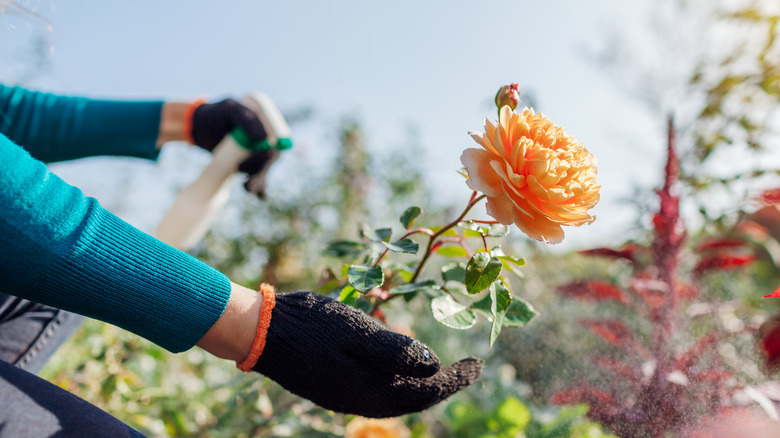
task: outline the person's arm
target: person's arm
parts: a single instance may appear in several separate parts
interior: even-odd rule
[[[185,141],[210,151],[230,132],[237,126],[241,127],[253,143],[266,139],[266,132],[261,122],[253,112],[232,98],[210,104],[200,101],[190,103],[154,101],[103,100],[56,95],[0,85],[0,132],[29,151],[33,157],[44,162],[53,162],[100,155],[111,156],[128,156],[155,160],[164,144],[171,141]],[[276,149],[257,151],[239,165],[237,170],[247,175],[246,189],[261,198],[265,197],[267,170],[280,154]]]
[[[389,330],[361,311],[314,292],[275,293],[271,286],[263,285],[260,294],[233,283],[216,270],[130,226],[54,175],[41,163],[0,134],[0,253],[0,288],[3,292],[105,321],[135,333],[171,351],[184,351],[196,344],[216,356],[236,361],[240,370],[260,372],[291,391],[323,407],[340,412],[373,417],[398,416],[426,409],[474,382],[482,371],[482,362],[474,357],[443,367],[432,350],[420,342]]]
[[[0,135],[0,284],[0,291],[105,321],[136,333],[173,352],[189,349],[199,341],[222,315],[231,293],[231,283],[224,275],[193,257],[167,245],[133,227],[101,207],[95,199],[84,196],[82,192],[64,182],[20,147]]]
[[[0,132],[25,148],[36,158],[47,163],[99,155],[116,155],[155,159],[159,153],[158,141],[163,105],[163,101],[134,101],[104,100],[65,96],[0,85]]]
[[[254,341],[262,308],[263,298],[258,292],[232,282],[230,297],[224,312],[216,322],[201,339],[196,345],[201,348],[218,357],[240,363],[248,356]]]
[[[191,104],[183,102],[166,102],[162,105],[158,136],[156,142],[156,148],[161,148],[163,144],[173,141],[189,141],[191,136],[184,131],[191,128],[186,121]]]

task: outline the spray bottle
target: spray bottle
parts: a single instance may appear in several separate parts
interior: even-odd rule
[[[157,238],[181,250],[189,250],[197,244],[205,234],[216,216],[229,198],[231,178],[238,170],[239,164],[257,150],[273,148],[281,150],[291,148],[290,127],[273,101],[266,94],[256,93],[241,98],[240,102],[255,113],[263,125],[267,135],[265,140],[253,144],[243,129],[237,127],[222,140],[212,151],[212,159],[194,182],[180,190],[174,202],[158,226],[155,233]]]

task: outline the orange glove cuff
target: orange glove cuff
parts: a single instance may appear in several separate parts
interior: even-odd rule
[[[273,286],[264,283],[261,284],[259,292],[263,295],[263,304],[261,310],[256,336],[250,351],[248,355],[241,363],[237,363],[237,367],[241,370],[246,372],[251,371],[259,359],[263,351],[266,341],[266,337],[270,323],[273,309],[275,305],[275,291]]]
[[[192,134],[193,124],[193,115],[196,109],[200,106],[207,102],[203,99],[199,99],[192,102],[187,108],[184,114],[183,129],[183,134],[184,140],[191,144],[195,144]]]

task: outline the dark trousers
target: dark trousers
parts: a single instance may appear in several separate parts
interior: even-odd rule
[[[81,324],[83,317],[71,313],[0,293],[0,437],[138,437],[142,435],[107,413],[70,393],[36,376],[56,350]]]

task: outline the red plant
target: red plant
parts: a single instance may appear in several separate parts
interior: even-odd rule
[[[627,260],[633,264],[633,272],[627,287],[600,280],[580,280],[558,287],[558,293],[567,298],[595,301],[613,301],[625,306],[629,312],[637,312],[650,321],[652,328],[651,336],[638,336],[629,323],[616,319],[586,319],[579,322],[606,342],[624,351],[625,359],[595,357],[592,361],[616,377],[610,391],[582,383],[576,387],[558,392],[550,400],[557,404],[586,403],[590,406],[588,416],[625,438],[642,437],[665,437],[699,420],[722,412],[736,387],[730,380],[734,375],[721,365],[716,348],[725,336],[717,330],[707,333],[686,349],[680,349],[674,338],[687,319],[681,308],[684,302],[698,295],[697,281],[707,273],[743,267],[754,259],[744,253],[746,242],[737,239],[723,238],[706,241],[695,248],[702,256],[693,271],[691,283],[680,281],[679,273],[680,254],[686,235],[679,208],[679,198],[674,191],[679,172],[675,147],[675,132],[671,118],[668,125],[668,145],[664,184],[658,191],[659,208],[653,217],[653,240],[647,248],[631,242],[616,250],[601,248],[581,252],[585,255]],[[780,330],[779,325],[771,330],[775,335],[767,345],[780,362]],[[645,264],[640,263],[640,253],[648,254]]]

